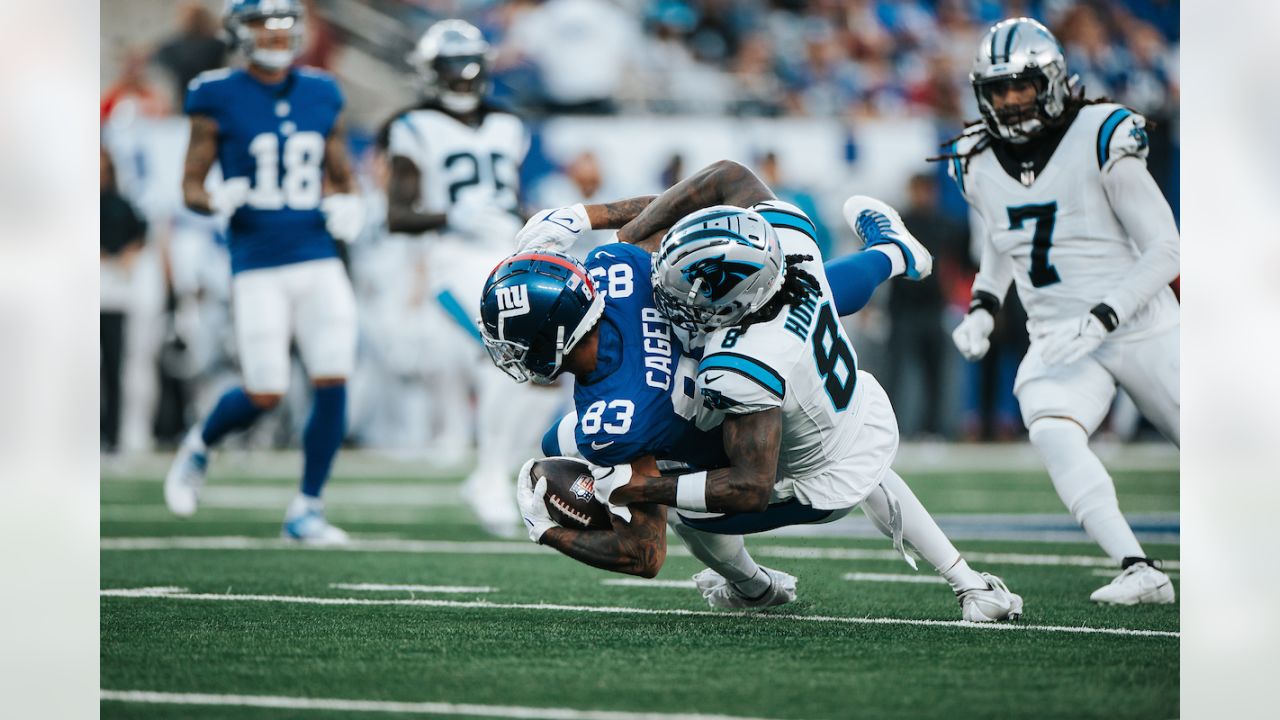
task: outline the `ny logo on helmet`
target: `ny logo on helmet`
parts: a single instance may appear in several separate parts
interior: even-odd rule
[[[516,286],[500,287],[496,289],[499,310],[508,315],[517,315],[529,312],[528,297],[528,288],[524,285],[514,285]]]
[[[712,301],[720,300],[742,281],[763,268],[761,264],[739,261],[726,261],[724,253],[718,256],[700,259],[681,270],[684,279],[691,284],[701,279],[700,294]]]

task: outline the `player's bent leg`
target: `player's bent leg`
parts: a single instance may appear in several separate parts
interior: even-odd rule
[[[1099,354],[1099,361],[1110,370],[1144,416],[1148,418],[1164,436],[1180,447],[1180,328],[1175,326],[1159,334],[1141,340],[1107,343]]]
[[[684,523],[679,515],[673,509],[669,514],[669,524],[696,558],[703,562],[709,568],[694,576],[695,585],[711,607],[727,609],[757,609],[785,604],[796,600],[796,578],[786,573],[758,565],[746,551],[742,536],[715,534],[698,530]]]
[[[1022,597],[1009,591],[1001,579],[993,575],[974,571],[907,485],[895,471],[889,469],[876,489],[862,503],[863,511],[885,535],[910,548],[933,567],[951,586],[961,607],[963,619],[974,622],[988,622],[1019,619],[1023,610]]]
[[[313,407],[303,432],[303,473],[299,495],[288,506],[282,526],[282,537],[312,544],[341,544],[349,541],[346,532],[328,522],[321,499],[322,490],[330,474],[333,461],[345,435],[347,390],[345,378],[330,378],[313,379]]]
[[[1029,428],[1030,441],[1042,459],[1061,500],[1089,536],[1117,563],[1128,557],[1144,557],[1143,549],[1120,511],[1112,477],[1088,445],[1088,436],[1082,426],[1073,420],[1060,417],[1045,417],[1033,421]]]

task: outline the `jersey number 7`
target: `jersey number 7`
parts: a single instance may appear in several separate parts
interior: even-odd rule
[[[1011,231],[1022,229],[1025,220],[1032,218],[1035,222],[1032,243],[1030,278],[1033,287],[1039,288],[1054,284],[1061,281],[1058,271],[1049,261],[1049,257],[1057,207],[1056,201],[1047,204],[1026,205],[1007,208]]]

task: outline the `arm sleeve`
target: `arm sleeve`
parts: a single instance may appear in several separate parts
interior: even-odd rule
[[[881,252],[871,252],[861,251],[827,262],[824,267],[838,315],[845,316],[855,313],[866,305],[879,285],[888,280],[892,272],[892,264],[887,255]]]
[[[1180,238],[1170,207],[1146,167],[1143,155],[1130,154],[1110,162],[1102,177],[1103,188],[1118,219],[1141,253],[1128,270],[1125,282],[1112,289],[1102,301],[1111,307],[1123,323],[1179,275]]]
[[[730,414],[748,414],[782,406],[785,395],[785,381],[781,374],[762,362],[746,355],[726,352],[718,352],[704,357],[699,366],[697,385],[703,403],[707,408]]]
[[[542,455],[549,457],[558,456],[581,457],[576,442],[575,432],[577,421],[576,412],[570,412],[553,424],[544,435],[541,444]]]
[[[992,243],[990,234],[986,229],[984,220],[975,212],[972,216],[978,220],[974,224],[974,230],[981,238],[981,256],[978,272],[973,284],[972,293],[985,292],[994,296],[1003,303],[1012,281],[1013,273],[1012,262],[1009,255],[999,252]]]

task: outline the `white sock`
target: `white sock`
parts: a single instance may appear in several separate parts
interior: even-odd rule
[[[894,244],[889,243],[873,246],[868,250],[882,252],[890,259],[892,268],[892,276],[898,276],[906,273],[906,262],[904,254],[901,248]]]
[[[725,535],[709,533],[692,528],[684,524],[677,518],[670,524],[693,555],[711,569],[723,576],[740,592],[749,597],[758,596],[768,588],[771,582],[770,578],[751,557],[745,548],[743,537],[739,535]]]
[[[1051,417],[1034,420],[1029,428],[1030,440],[1042,459],[1060,498],[1091,538],[1117,563],[1126,557],[1146,556],[1119,508],[1113,480],[1098,458],[1088,447],[1088,436],[1080,425],[1064,418]]]
[[[975,587],[986,587],[985,581],[969,567],[955,547],[943,532],[909,487],[891,468],[880,483],[897,499],[902,516],[903,542],[929,563],[958,591]],[[881,531],[891,537],[890,510],[885,494],[877,488],[862,503],[863,510]]]

